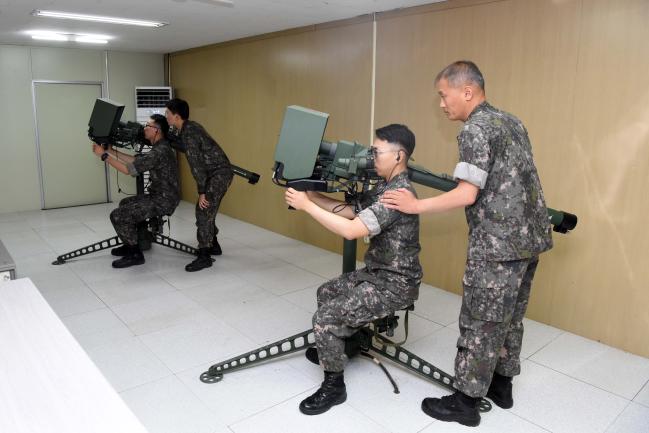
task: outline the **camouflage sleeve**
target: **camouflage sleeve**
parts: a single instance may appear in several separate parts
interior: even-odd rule
[[[380,224],[376,216],[371,209],[367,208],[358,213],[358,217],[364,224],[367,228],[369,232],[370,237],[378,235],[381,231]]]
[[[207,190],[207,168],[204,160],[202,156],[202,137],[195,131],[188,131],[189,133],[183,135],[183,143],[186,148],[186,156],[188,160],[192,174],[197,184],[197,189],[199,194],[205,194]]]
[[[377,200],[370,206],[362,210],[358,215],[358,216],[368,229],[370,236],[376,236],[395,222],[400,217],[401,213],[396,210],[387,208]]]
[[[460,158],[460,162],[456,166],[453,176],[456,179],[464,180],[477,186],[481,189],[485,186],[488,177],[490,158],[490,146],[488,138],[480,127],[470,124],[466,124],[458,137]]]
[[[154,146],[149,152],[135,155],[135,158],[133,162],[127,164],[127,168],[132,176],[136,176],[147,171],[154,169],[159,166],[162,156],[162,154],[159,149]]]

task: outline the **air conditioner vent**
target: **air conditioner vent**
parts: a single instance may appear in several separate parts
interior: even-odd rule
[[[167,87],[161,88],[136,88],[136,104],[137,108],[151,108],[164,107],[171,98],[171,88]]]
[[[166,104],[173,96],[171,87],[136,87],[135,91],[136,107],[136,120],[141,123],[145,123],[152,114],[164,114]]]

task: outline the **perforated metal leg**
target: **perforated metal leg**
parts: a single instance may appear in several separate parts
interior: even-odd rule
[[[115,247],[121,245],[122,243],[118,236],[116,236],[111,238],[103,240],[93,244],[82,247],[78,249],[62,255],[58,256],[56,260],[51,264],[56,265],[64,264],[67,260],[100,251],[106,249]]]
[[[153,238],[153,242],[160,245],[193,255],[198,255],[198,250],[195,248],[159,233],[156,233]]]
[[[312,329],[306,331],[278,341],[211,366],[208,370],[200,375],[200,380],[205,383],[214,383],[222,380],[224,374],[242,369],[248,367],[291,353],[306,349],[315,345],[315,337]]]
[[[213,365],[205,372],[200,375],[200,381],[210,384],[221,381],[226,373],[240,370],[244,368],[251,367],[262,362],[315,346],[315,337],[312,329],[303,332],[267,345],[257,349],[231,358],[227,360]],[[414,354],[396,345],[391,345],[390,340],[384,338],[382,341],[372,337],[374,332],[367,327],[363,327],[359,331],[358,336],[360,340],[361,353],[373,352],[377,355],[381,355],[431,381],[440,384],[450,390],[456,391],[453,387],[453,377]],[[486,412],[491,410],[492,406],[490,402],[483,398],[479,404],[479,411]],[[395,393],[399,392],[396,384],[382,366],[394,386]]]
[[[374,338],[372,341],[371,351],[381,355],[431,381],[439,384],[450,390],[455,391],[453,386],[454,378],[413,353],[399,346],[392,346],[385,343]],[[478,405],[481,412],[486,412],[491,410],[491,403],[487,400],[483,398]]]

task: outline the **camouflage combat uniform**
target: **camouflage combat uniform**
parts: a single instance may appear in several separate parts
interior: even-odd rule
[[[204,194],[209,203],[208,209],[201,209],[197,202],[196,211],[197,240],[199,248],[208,248],[212,246],[213,239],[218,233],[218,229],[215,224],[215,219],[221,201],[232,181],[233,172],[228,158],[222,149],[218,144],[199,123],[188,120],[183,125],[179,138],[181,145],[185,150],[192,174],[197,184],[198,194]]]
[[[382,182],[374,189],[365,194],[361,201],[362,210],[357,215],[367,227],[370,234],[370,244],[364,258],[365,268],[344,274],[337,278],[329,281],[318,288],[317,295],[318,308],[313,317],[313,328],[320,361],[325,371],[336,372],[343,371],[346,356],[344,354],[344,338],[351,336],[362,326],[374,320],[387,316],[396,310],[409,306],[417,299],[422,272],[418,256],[420,250],[419,237],[419,219],[417,215],[410,215],[386,208],[378,201],[380,194],[387,189],[406,188],[415,193],[406,171],[396,176],[389,183]]]
[[[125,244],[133,246],[137,244],[137,224],[149,218],[164,215],[172,215],[180,200],[179,191],[178,168],[176,155],[166,139],[161,139],[146,153],[136,155],[133,162],[126,165],[132,177],[150,171],[150,184],[148,188],[148,194],[128,197],[120,201],[119,206],[111,212],[110,219],[119,237]]]
[[[453,176],[480,187],[475,203],[465,209],[469,230],[468,256],[463,282],[463,298],[459,321],[460,335],[457,344],[458,350],[455,362],[455,388],[472,397],[486,396],[494,371],[509,378],[520,373],[520,355],[523,332],[522,322],[528,303],[531,285],[538,262],[538,255],[552,247],[551,229],[541,186],[533,159],[531,146],[527,132],[520,120],[483,102],[471,113],[458,137],[460,159]]]

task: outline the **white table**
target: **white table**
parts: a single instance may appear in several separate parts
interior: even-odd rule
[[[26,278],[0,283],[0,433],[146,433],[145,429],[104,377],[50,307],[30,280]]]

